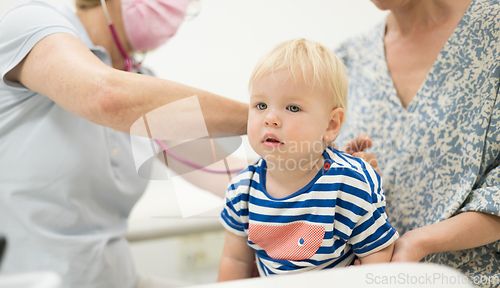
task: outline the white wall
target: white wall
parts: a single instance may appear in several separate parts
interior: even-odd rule
[[[194,21],[184,23],[178,33],[168,44],[147,56],[145,63],[153,67],[159,76],[207,90],[227,97],[246,102],[248,97],[247,86],[248,80],[256,62],[264,52],[279,42],[298,37],[310,38],[333,48],[349,37],[368,29],[385,17],[386,13],[379,10],[368,0],[202,0],[202,12]]]
[[[157,76],[190,85],[238,100],[248,102],[247,84],[250,74],[258,58],[269,48],[281,41],[297,37],[309,38],[323,43],[333,48],[347,38],[366,30],[383,19],[386,13],[378,10],[369,0],[201,0],[202,10],[200,15],[192,21],[184,23],[176,35],[164,46],[148,54],[145,63],[156,72]],[[27,1],[23,0],[0,0],[0,18],[12,7]],[[51,4],[63,4],[73,7],[73,0],[43,0]]]

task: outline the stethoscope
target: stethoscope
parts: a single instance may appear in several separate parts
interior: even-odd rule
[[[125,71],[130,72],[134,69],[139,70],[141,66],[141,63],[135,63],[125,50],[122,45],[108,12],[105,0],[101,0],[102,7],[110,29],[111,33],[120,53],[124,59]],[[161,141],[157,139],[153,140],[158,144],[160,148],[176,160],[184,164],[197,169],[212,173],[227,174],[237,173],[243,170],[243,168],[234,169],[218,169],[206,167],[200,165],[190,161],[179,155],[174,152],[169,148]],[[149,138],[153,139],[150,133],[150,129],[147,129]],[[199,6],[198,11],[192,16],[196,16],[199,12]],[[228,166],[226,160],[224,159],[225,164],[227,168]],[[200,4],[195,2],[198,6]],[[148,122],[144,119],[146,124]],[[155,150],[153,145],[153,152]],[[145,118],[145,115],[142,117]]]

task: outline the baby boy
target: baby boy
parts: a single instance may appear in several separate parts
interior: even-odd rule
[[[371,166],[362,160],[329,147],[328,142],[334,141],[341,129],[347,103],[347,78],[344,66],[328,48],[318,43],[303,39],[282,42],[269,52],[258,62],[250,80],[251,97],[248,124],[248,138],[253,149],[262,157],[233,178],[227,190],[224,210],[221,214],[222,222],[227,230],[224,249],[219,268],[219,281],[247,278],[251,276],[255,259],[260,275],[282,274],[349,266],[358,257],[362,264],[390,261],[398,234],[388,222],[385,210],[385,197],[382,190],[380,177]]]

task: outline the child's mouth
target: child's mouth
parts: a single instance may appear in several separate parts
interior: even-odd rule
[[[279,139],[273,135],[274,136],[268,136],[266,135],[263,142],[264,146],[272,148],[274,148],[284,144],[283,142],[279,141]]]
[[[281,142],[273,138],[268,138],[264,141],[267,142],[272,142],[279,143]]]

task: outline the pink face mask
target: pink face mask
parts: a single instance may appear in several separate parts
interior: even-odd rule
[[[188,0],[122,0],[122,17],[127,38],[131,46],[134,51],[146,51],[157,47],[164,43],[175,34],[180,25],[184,19],[188,4]]]

